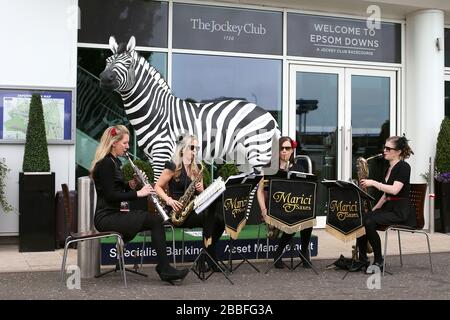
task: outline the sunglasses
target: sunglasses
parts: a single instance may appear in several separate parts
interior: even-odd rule
[[[292,147],[282,147],[281,146],[280,151],[286,150],[287,151],[291,151],[292,149]]]
[[[384,146],[383,150],[385,150],[389,152],[392,150],[398,150],[396,148],[388,147],[389,146]]]
[[[190,146],[190,150],[193,151],[197,151],[201,148],[199,146],[191,145]]]

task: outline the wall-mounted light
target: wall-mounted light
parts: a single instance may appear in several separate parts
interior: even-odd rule
[[[441,45],[440,38],[436,38],[435,42],[436,48],[439,52],[441,49]]]

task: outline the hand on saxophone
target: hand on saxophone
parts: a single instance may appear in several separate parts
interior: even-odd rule
[[[183,208],[182,204],[178,201],[173,199],[170,197],[167,202],[167,205],[171,206],[174,210],[178,212],[179,211]]]
[[[137,192],[137,196],[140,197],[145,197],[156,193],[154,189],[150,184],[146,184],[138,191]]]
[[[195,184],[195,188],[198,193],[199,191],[199,193],[204,191],[203,183],[201,182],[199,182]]]

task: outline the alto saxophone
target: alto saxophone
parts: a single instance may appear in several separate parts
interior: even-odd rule
[[[194,205],[194,200],[192,199],[194,195],[196,190],[195,185],[202,180],[203,166],[198,174],[191,182],[185,191],[182,197],[180,197],[178,201],[182,204],[182,208],[178,211],[172,210],[170,214],[172,223],[176,226],[180,226],[184,223],[188,216],[192,212]]]
[[[150,194],[150,198],[154,204],[159,214],[162,218],[164,222],[165,223],[170,220],[170,219],[166,212],[164,208],[155,194]],[[141,184],[145,185],[149,184],[148,180],[136,166],[131,159],[128,152],[125,152],[125,155],[128,159],[131,165]]]
[[[366,159],[362,157],[358,157],[356,161],[356,165],[358,180],[358,185],[363,191],[367,192],[367,188],[365,188],[360,185],[360,181],[363,179],[367,179],[369,175],[369,170],[368,161],[372,160],[373,159],[380,158],[384,155],[380,153],[370,157]],[[357,254],[357,250],[356,245],[352,246],[352,259],[356,259]],[[373,252],[373,248],[371,246],[369,242],[367,242],[367,253],[371,253]],[[367,204],[366,204],[364,209],[367,213],[368,209],[368,208]]]
[[[356,161],[356,165],[358,180],[358,182],[362,180],[363,179],[367,179],[368,175],[369,177],[369,172],[368,161],[372,160],[373,159],[380,158],[384,155],[380,153],[370,157],[366,159],[362,157],[358,157]],[[367,192],[367,188],[362,188],[363,190]]]

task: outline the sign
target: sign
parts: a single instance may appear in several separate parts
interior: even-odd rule
[[[292,233],[315,226],[316,183],[312,182],[300,181],[281,179],[271,179],[269,187],[269,204],[266,222],[287,233]]]
[[[238,184],[236,185],[231,185],[227,186],[225,191],[222,196],[223,196],[223,208],[225,224],[225,230],[233,239],[237,239],[239,233],[245,225],[247,218],[247,209],[249,201],[249,196],[252,189],[252,184]]]
[[[283,21],[281,12],[207,6],[177,3],[173,4],[173,48],[184,49],[209,50],[265,54],[282,55],[282,27]]]
[[[73,110],[72,91],[36,90],[0,89],[0,142],[25,142],[31,97],[33,93],[40,93],[42,101],[46,133],[48,143],[62,143],[73,142],[73,138],[72,134],[73,126],[72,112]]]
[[[278,244],[278,240],[270,240],[267,244],[265,239],[248,238],[250,239],[240,239],[233,241],[234,250],[233,253],[239,253],[243,255],[231,254],[231,259],[236,260],[241,260],[242,256],[248,259],[260,259],[265,258],[268,252],[270,258],[274,257]],[[157,263],[157,256],[155,248],[149,243],[143,248],[141,242],[131,242],[126,245],[124,252],[125,264],[140,264],[142,256],[143,258],[143,263]],[[168,257],[172,262],[172,256],[175,252],[176,261],[181,263],[184,254],[184,262],[193,262],[198,256],[203,246],[201,233],[197,241],[184,241],[184,248],[181,241],[176,241],[174,253],[171,246],[167,246],[167,253]],[[117,250],[115,244],[101,242],[101,265],[115,265],[117,262]],[[230,249],[230,242],[227,240],[219,240],[216,248],[217,256],[224,260],[228,260]],[[318,237],[312,234],[310,245],[311,256],[314,257],[318,255]],[[293,240],[293,249],[297,251],[301,250],[300,236],[295,236]],[[284,252],[284,257],[291,257],[290,245],[288,244]]]
[[[288,27],[288,43],[287,47],[288,55],[295,56],[335,59],[382,62],[393,63],[401,63],[401,24],[393,23],[381,22],[379,29],[373,28],[368,28],[365,20],[343,18],[304,14],[288,13],[287,23]]]
[[[328,210],[326,226],[326,230],[338,238],[344,241],[352,240],[365,234],[365,230],[362,219],[362,202],[358,189],[353,188],[329,186],[328,189],[329,193],[328,206]]]

